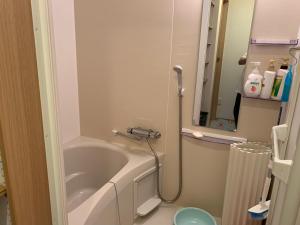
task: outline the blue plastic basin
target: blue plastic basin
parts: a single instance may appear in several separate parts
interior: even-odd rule
[[[215,219],[209,213],[204,210],[198,208],[194,208],[188,207],[190,208],[185,208],[178,210],[174,217],[174,225],[217,225]]]

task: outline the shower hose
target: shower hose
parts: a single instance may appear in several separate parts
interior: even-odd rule
[[[149,147],[155,158],[155,164],[157,176],[156,175],[157,183],[156,181],[157,189],[157,194],[158,196],[163,202],[171,204],[178,200],[181,195],[182,191],[182,133],[181,135],[182,127],[182,100],[183,96],[182,94],[182,90],[179,90],[178,96],[179,100],[179,114],[178,123],[179,127],[178,132],[179,152],[179,162],[178,181],[178,191],[176,195],[173,199],[167,199],[163,197],[160,188],[160,167],[159,158],[157,153],[154,149],[149,139],[147,138],[146,140],[149,146]]]

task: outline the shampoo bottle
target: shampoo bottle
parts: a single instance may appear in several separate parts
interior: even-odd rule
[[[260,95],[262,87],[262,81],[263,77],[260,73],[259,70],[260,62],[251,62],[254,66],[254,68],[251,73],[250,73],[246,82],[244,86],[244,91],[246,96],[251,97],[257,97]]]
[[[281,100],[284,87],[285,79],[288,72],[288,58],[283,60],[285,61],[277,72],[274,82],[272,90],[271,98],[275,100]]]
[[[275,60],[270,60],[268,69],[265,71],[263,80],[262,85],[262,90],[260,96],[261,98],[265,99],[269,99],[271,96],[272,88],[274,83],[275,75],[276,77],[275,66]]]
[[[288,102],[290,93],[290,91],[292,84],[292,78],[293,74],[292,69],[292,65],[290,65],[288,72],[286,76],[285,83],[284,82],[284,87],[281,101],[284,102]]]

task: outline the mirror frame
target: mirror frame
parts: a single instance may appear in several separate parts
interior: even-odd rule
[[[203,87],[204,75],[205,63],[207,46],[208,38],[208,34],[209,30],[204,28],[209,28],[210,8],[211,4],[211,0],[203,0],[201,14],[202,12],[201,21],[200,36],[199,41],[198,62],[197,67],[195,91],[194,104],[193,116],[192,123],[195,126],[201,126],[198,124],[200,119],[201,104]],[[199,102],[200,102],[200,106],[199,107]]]

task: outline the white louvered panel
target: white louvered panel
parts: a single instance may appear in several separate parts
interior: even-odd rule
[[[222,225],[258,225],[262,223],[254,221],[248,216],[247,210],[258,203],[260,199],[267,171],[268,164],[271,154],[268,148],[262,147],[264,149],[258,153],[257,150],[248,149],[245,151],[238,147],[245,145],[246,147],[259,148],[259,145],[250,143],[245,144],[231,145],[231,150],[229,159],[229,163],[227,175],[226,187],[222,220]]]

